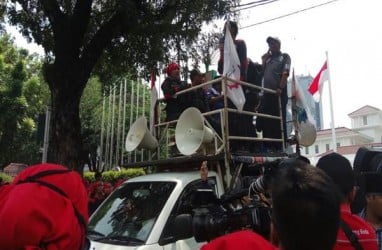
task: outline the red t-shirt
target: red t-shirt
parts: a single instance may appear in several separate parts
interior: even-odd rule
[[[276,248],[269,242],[261,236],[251,231],[247,230],[244,230],[232,233],[217,238],[202,246],[200,250],[255,250],[253,249],[260,250],[276,250]]]
[[[78,250],[83,243],[85,236],[85,225],[81,224],[75,213],[74,206],[85,221],[83,222],[87,225],[88,217],[87,196],[85,187],[79,174],[73,171],[68,173],[62,174],[48,175],[37,179],[58,188],[64,192],[67,197],[45,186],[35,183],[16,184],[20,180],[25,180],[29,177],[44,171],[57,170],[67,170],[63,166],[52,164],[40,164],[38,165],[29,167],[23,171],[14,179],[13,183],[1,189],[0,196],[0,249],[20,249],[35,250],[39,249],[50,250],[67,249]]]
[[[341,204],[341,219],[351,228],[353,232],[358,238],[360,244],[364,250],[377,250],[377,241],[375,232],[371,225],[369,224],[360,217],[356,215],[351,213],[350,206],[347,204]],[[338,232],[335,246],[332,250],[354,250],[354,248],[342,229],[340,228]]]

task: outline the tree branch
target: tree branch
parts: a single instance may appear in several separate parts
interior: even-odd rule
[[[70,22],[71,32],[73,34],[73,38],[72,42],[73,48],[77,48],[77,54],[81,46],[89,23],[91,14],[91,8],[93,1],[94,0],[77,0],[76,4],[75,4],[72,17]]]
[[[81,59],[84,71],[85,72],[90,74],[95,65],[98,61],[104,49],[108,47],[111,42],[113,38],[115,38],[122,33],[122,28],[127,28],[128,24],[124,27],[122,27],[122,23],[126,23],[125,19],[126,15],[121,11],[114,14],[96,33],[93,38],[85,48],[82,54]]]
[[[62,13],[56,0],[40,0],[41,4],[41,5],[49,20],[51,25],[52,25],[53,33],[55,34],[59,34],[64,22],[64,14]]]

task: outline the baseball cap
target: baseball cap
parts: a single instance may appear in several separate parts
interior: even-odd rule
[[[324,156],[319,159],[316,166],[325,172],[328,176],[332,178],[333,181],[340,190],[342,195],[345,196],[352,190],[355,185],[355,175],[352,168],[351,164],[349,160],[343,156],[337,153],[331,153]]]
[[[281,40],[277,37],[273,36],[269,36],[266,40],[267,43],[271,42],[269,41],[274,41],[278,43],[279,44],[281,44]]]
[[[180,68],[178,64],[174,62],[172,63],[170,63],[166,69],[166,73],[169,75],[173,72],[171,71],[177,70],[181,69]]]
[[[190,76],[191,81],[195,76],[199,75],[203,75],[202,74],[199,70],[200,69],[193,69],[192,71],[191,69]]]
[[[382,196],[382,173],[370,172],[363,172],[362,175],[364,179],[365,191],[366,194],[381,194]]]

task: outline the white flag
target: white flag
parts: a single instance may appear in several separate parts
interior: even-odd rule
[[[223,76],[236,80],[240,80],[240,62],[235,45],[230,32],[228,26],[226,26],[224,46],[224,57]],[[243,90],[241,85],[237,82],[227,81],[227,90],[228,90],[227,94],[238,110],[242,111],[245,102],[245,98]]]
[[[302,89],[297,80],[295,76],[294,70],[293,69],[292,84],[292,95],[296,102],[292,102],[292,109],[294,112],[295,117],[293,119],[295,123],[295,128],[298,133],[298,138],[299,144],[306,147],[311,145],[315,142],[316,138],[316,122],[312,113],[312,112],[302,91]]]

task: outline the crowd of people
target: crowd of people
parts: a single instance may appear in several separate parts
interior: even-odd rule
[[[270,234],[266,237],[248,229],[241,230],[218,237],[203,245],[201,249],[206,250],[244,249],[317,250],[363,249],[368,250],[382,249],[382,171],[378,170],[361,173],[362,182],[357,178],[350,162],[343,156],[337,153],[329,153],[318,160],[316,166],[310,165],[309,161],[291,158],[282,161],[273,177],[269,188],[272,213],[271,217]],[[102,182],[100,174],[96,175],[97,180],[87,188],[79,174],[62,166],[54,164],[40,164],[26,168],[9,184],[0,186],[0,220],[3,224],[0,228],[0,249],[79,249],[86,244],[86,227],[89,215],[88,205],[90,201],[100,194],[88,195],[99,192],[106,196],[114,188]],[[351,206],[361,183],[364,193],[365,205],[359,214],[353,212]],[[209,187],[207,162],[203,161],[200,170],[202,183],[200,188]]]
[[[91,215],[98,207],[112,192],[114,190],[120,186],[127,179],[121,178],[119,179],[113,183],[111,182],[103,181],[102,178],[102,173],[100,172],[95,172],[94,177],[95,177],[95,181],[91,183],[85,183],[86,189],[87,189],[88,199],[88,203],[89,215]]]
[[[256,127],[254,126],[252,115],[229,112],[228,117],[229,123],[228,127],[230,135],[234,136],[253,137],[257,136],[256,130],[263,134],[263,138],[280,139],[284,138],[284,143],[287,143],[286,116],[286,107],[288,100],[287,89],[286,85],[290,70],[291,62],[290,56],[286,53],[281,52],[281,41],[276,37],[269,37],[266,39],[269,49],[261,58],[262,62],[261,64],[253,62],[248,59],[245,40],[237,39],[238,27],[236,22],[230,21],[224,26],[223,35],[228,28],[233,39],[240,62],[240,80],[275,91],[272,93],[268,91],[263,92],[256,88],[252,88],[247,86],[242,86],[246,99],[244,106],[245,111],[264,113],[268,115],[282,117],[283,126],[281,126],[280,120],[261,117],[257,117]],[[205,74],[203,74],[197,69],[193,69],[190,73],[191,84],[181,80],[180,66],[174,62],[169,64],[166,70],[167,76],[161,86],[164,95],[166,106],[166,121],[170,121],[178,119],[181,113],[189,107],[196,107],[203,113],[213,110],[220,109],[224,107],[221,82],[215,82],[207,88],[199,88],[193,91],[177,94],[178,92],[201,84],[206,82]],[[262,148],[257,144],[246,141],[230,140],[231,151],[253,151],[260,148],[275,152],[281,152],[283,148],[283,142],[265,142]],[[224,36],[219,42],[220,57],[218,63],[218,71],[222,76],[224,69]],[[214,128],[217,133],[221,134],[221,121],[219,113],[207,118]],[[230,99],[228,99],[228,108],[236,109],[236,107]],[[281,115],[280,113],[279,96],[281,101]]]
[[[382,250],[382,171],[365,172],[360,175],[361,182],[352,167],[350,162],[343,156],[337,153],[330,153],[321,157],[315,166],[305,161],[288,159],[278,171],[274,177],[270,188],[272,209],[271,230],[270,234],[267,238],[255,232],[246,230],[238,231],[216,238],[202,246],[202,250],[256,249],[261,250],[275,249],[284,250],[299,250],[303,249],[314,250],[357,250]],[[360,182],[365,190],[366,205],[359,214],[352,211],[351,205],[355,200]]]

